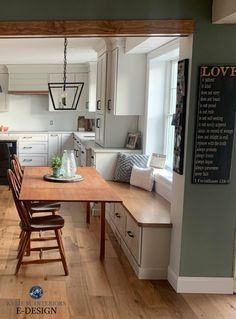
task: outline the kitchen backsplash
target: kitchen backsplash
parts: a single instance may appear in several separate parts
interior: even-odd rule
[[[26,130],[41,131],[50,130],[50,131],[57,130],[62,130],[77,131],[77,120],[79,113],[73,111],[51,112],[48,111],[48,97],[43,95],[9,95],[9,111],[0,113],[0,125],[9,127],[9,131]]]

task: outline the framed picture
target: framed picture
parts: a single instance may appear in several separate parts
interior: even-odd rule
[[[125,147],[131,149],[135,149],[137,147],[138,141],[140,138],[140,133],[138,132],[136,133],[128,133],[127,135]]]
[[[175,127],[174,148],[174,152],[173,171],[181,175],[183,174],[184,154],[184,150],[185,128],[186,106],[187,94],[188,74],[188,70],[189,60],[185,59],[178,62],[177,85],[176,107],[176,111],[172,119],[172,123]]]
[[[150,165],[150,167],[162,169],[165,167],[166,157],[166,155],[153,153],[151,156]]]

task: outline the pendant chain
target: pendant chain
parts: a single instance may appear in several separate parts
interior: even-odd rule
[[[64,40],[64,79],[63,77],[64,86],[65,88],[66,81],[66,77],[67,61],[67,46],[68,42],[66,37]]]

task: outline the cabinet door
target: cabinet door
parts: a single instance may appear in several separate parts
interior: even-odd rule
[[[33,155],[20,154],[19,156],[19,160],[22,166],[47,166],[47,154],[31,154]]]
[[[104,116],[102,115],[97,115],[95,127],[95,139],[96,143],[102,146],[104,145]]]
[[[77,109],[77,110],[81,111],[85,111],[88,110],[88,73],[79,73],[75,75],[75,81],[78,82],[83,82],[84,84],[79,101],[79,103]]]
[[[115,203],[114,214],[114,223],[122,238],[124,239],[125,235],[126,217],[126,211],[124,207],[120,204],[119,203]]]
[[[61,134],[56,133],[52,133],[50,134],[49,135],[49,142],[48,159],[49,163],[54,155],[56,155],[60,156],[61,154]]]
[[[95,62],[90,62],[89,65],[90,68],[88,76],[88,111],[91,112],[95,112],[96,110],[96,86],[97,68],[97,63]]]
[[[136,260],[138,264],[140,264],[140,260],[141,244],[141,227],[137,225],[127,212],[126,219],[126,230],[125,241],[130,251]]]
[[[106,100],[106,79],[107,59],[107,55],[105,52],[103,55],[99,57],[98,61],[97,74],[97,95],[96,108],[96,112],[99,114],[104,114],[105,104]]]
[[[53,88],[53,96],[55,105],[63,109],[62,101],[61,100],[63,90],[61,86],[60,88]],[[54,73],[56,74],[50,74],[49,77],[49,82],[52,83],[63,83],[63,74],[59,73]],[[72,105],[75,93],[75,89],[70,89],[67,93],[67,99],[66,97],[67,103],[68,105]],[[75,74],[73,73],[69,73],[68,72],[66,81],[69,82],[75,82]],[[54,110],[52,101],[50,95],[49,96],[49,111],[61,111],[59,110]]]
[[[73,137],[72,133],[62,133],[61,136],[61,157],[62,155],[64,150],[73,150],[74,148],[74,144]]]
[[[107,104],[107,108],[109,112],[110,111],[112,110],[115,114],[116,102],[116,97],[117,81],[118,55],[118,48],[115,48],[111,53],[111,60],[110,77],[109,96]]]

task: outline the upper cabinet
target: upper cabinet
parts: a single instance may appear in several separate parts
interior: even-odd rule
[[[42,66],[38,65],[8,65],[9,75],[9,82],[8,93],[13,94],[48,94],[48,72]]]
[[[103,115],[106,105],[106,93],[107,73],[107,52],[104,52],[103,54],[98,57],[97,66],[97,88],[96,97],[97,95],[96,102],[96,112],[99,114]]]
[[[108,92],[107,109],[115,115],[144,115],[145,95],[146,69],[146,58],[144,54],[125,54],[123,45],[118,45],[110,51],[110,75],[108,83]]]
[[[86,105],[86,109],[90,112],[95,112],[96,110],[96,95],[97,71],[97,62],[89,62],[88,65],[89,65],[88,80],[88,88]]]
[[[8,84],[8,70],[6,66],[4,65],[0,65],[0,112],[4,112],[8,111],[8,102],[7,98]]]

